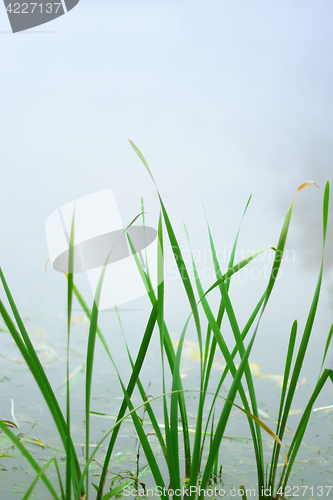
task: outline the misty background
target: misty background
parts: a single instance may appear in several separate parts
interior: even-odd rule
[[[44,226],[48,214],[72,200],[109,187],[113,189],[125,226],[141,211],[140,199],[144,198],[147,224],[157,228],[159,202],[154,184],[128,142],[127,137],[135,143],[147,160],[182,247],[188,249],[183,223],[187,225],[193,249],[197,251],[199,269],[214,268],[200,256],[210,251],[203,205],[209,221],[217,249],[231,248],[248,196],[253,195],[239,240],[240,251],[245,252],[276,245],[285,215],[297,187],[307,180],[314,180],[320,189],[311,186],[297,196],[287,247],[291,257],[282,264],[282,274],[263,323],[259,352],[271,352],[276,340],[288,337],[292,322],[297,317],[304,326],[319,270],[322,238],[322,204],[325,182],[332,179],[333,54],[332,1],[259,1],[183,0],[173,1],[81,0],[75,9],[55,21],[12,36],[5,9],[0,7],[1,76],[0,93],[2,123],[0,200],[1,208],[1,265],[20,310],[27,316],[43,323],[46,317],[65,322],[66,304],[66,279],[51,269],[44,271],[48,255]],[[333,296],[332,263],[333,226],[330,219],[324,283],[312,356],[322,356],[322,343],[332,322]],[[174,279],[172,255],[167,252],[166,307],[172,332],[178,337],[188,314],[189,306],[179,279]],[[260,270],[257,279],[236,278],[232,294],[237,312],[244,323],[259,298],[267,281]],[[138,311],[123,312],[125,328],[143,330],[150,307],[148,297],[141,297],[127,306]],[[78,283],[89,303],[92,297],[87,281],[80,275]],[[278,361],[266,358],[266,369],[279,370]],[[118,328],[115,314],[107,318],[109,331]],[[208,271],[202,277],[205,290],[214,280]],[[273,262],[271,250],[258,266]],[[140,333],[135,333],[134,346],[140,342]],[[225,270],[227,256],[220,266]]]

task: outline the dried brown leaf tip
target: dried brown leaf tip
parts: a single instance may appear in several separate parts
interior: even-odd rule
[[[307,187],[313,184],[314,185],[318,188],[319,186],[313,181],[308,181],[304,183],[299,186],[296,192],[297,193]]]

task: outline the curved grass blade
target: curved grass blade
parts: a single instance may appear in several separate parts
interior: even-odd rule
[[[127,390],[126,390],[111,354],[105,339],[98,325],[96,331],[116,371],[124,393],[124,399],[120,410],[118,416],[125,413],[127,406],[132,404],[129,399],[133,391],[147,350],[157,317],[157,301],[152,311],[139,351],[136,362],[133,368],[132,373]],[[118,427],[115,427],[115,432],[112,436],[109,445],[102,472],[100,483],[98,490],[98,496],[101,497],[103,493],[103,489],[110,459],[119,429]],[[75,285],[74,286],[73,291],[88,319],[91,320],[92,313]],[[141,435],[141,438],[145,445],[150,448],[149,444],[145,435]],[[85,467],[81,480],[81,485],[89,469],[89,467]],[[138,417],[134,414],[131,418],[136,419],[136,424],[138,424]],[[88,457],[87,464],[89,465],[91,461]],[[99,445],[97,445],[95,451],[97,451]],[[145,402],[146,407],[149,405]]]
[[[205,437],[207,434],[208,424],[210,420],[217,398],[223,383],[229,371],[229,366],[227,365],[224,370],[217,386],[216,390],[207,419],[206,427],[204,432],[204,436],[200,454],[202,456]],[[265,291],[264,293],[256,306],[249,319],[242,332],[242,339],[243,341],[246,337],[257,316],[264,301],[265,297]],[[235,346],[231,354],[232,359],[234,359],[238,351],[237,345]],[[207,391],[207,387],[205,387],[205,391]]]
[[[171,400],[170,421],[169,427],[169,421],[166,396],[163,397],[163,408],[166,443],[166,460],[169,471],[170,483],[171,488],[175,490],[180,487],[180,481],[178,445],[178,419],[177,410],[178,394]],[[157,290],[158,304],[158,322],[160,333],[160,341],[162,372],[162,392],[166,393],[165,377],[164,354],[164,273],[164,255],[163,240],[162,217],[160,212],[158,227],[158,242],[159,244],[157,258],[157,280],[158,286]],[[176,366],[177,357],[175,361],[174,373],[179,380],[179,371]],[[173,406],[176,398],[176,407]]]
[[[324,259],[324,253],[326,240],[329,200],[329,182],[327,182],[325,188],[323,207],[323,244],[321,265],[316,287],[310,309],[297,355],[289,387],[279,430],[279,437],[282,441],[290,410],[301,370],[312,330],[318,303],[322,280]],[[278,445],[273,465],[272,481],[271,485],[273,489],[276,473],[279,447]],[[287,216],[289,215],[289,222],[296,194],[305,187],[310,184],[315,184],[311,181],[302,185],[297,190]]]
[[[70,438],[71,434],[70,417],[70,387],[69,383],[70,375],[69,357],[70,337],[71,315],[72,311],[73,289],[73,280],[74,258],[74,240],[75,218],[75,211],[76,207],[74,207],[71,226],[71,231],[69,245],[68,270],[67,297],[67,342],[66,365],[67,375],[66,386],[67,390],[66,395],[66,415],[67,431],[66,454],[66,499],[71,500],[72,463],[71,446]],[[88,500],[88,482],[87,484],[87,500]],[[73,485],[75,490],[75,482]]]
[[[130,408],[134,424],[138,433],[142,445],[154,476],[156,483],[163,487],[164,487],[164,483],[155,459],[146,436],[140,423],[135,411],[132,412],[133,407],[130,399],[138,378],[147,350],[157,318],[157,312],[158,308],[156,303],[152,311],[139,351],[126,391],[119,377],[124,393],[124,399],[118,414],[117,421],[121,421],[128,406]],[[101,499],[109,463],[115,442],[119,431],[119,427],[116,427],[111,437],[104,462],[98,490],[97,500]],[[145,401],[143,405],[147,404]]]
[[[297,321],[295,320],[293,324],[290,336],[285,367],[282,390],[281,394],[279,412],[278,416],[277,431],[275,432],[279,433],[281,422],[282,415],[287,389],[291,367],[295,344],[297,331]],[[279,449],[276,442],[274,444],[271,463],[272,464],[270,472],[269,481],[268,485],[274,485],[275,481],[276,468],[278,461]]]
[[[333,333],[333,325],[332,325],[328,336],[325,348],[322,362],[320,371],[320,375],[323,369],[327,354],[329,348],[332,341]]]
[[[49,480],[41,470],[41,469],[30,453],[8,427],[0,421],[0,428],[20,451],[34,469],[40,476],[42,480],[54,499],[55,500],[59,500],[59,497]]]
[[[41,469],[26,493],[22,499],[23,500],[28,500],[33,492],[33,491],[39,480],[43,475],[52,462],[54,462],[56,468],[60,486],[61,490],[61,498],[62,500],[66,500],[61,479],[61,477],[58,464],[55,456],[52,456]]]
[[[294,462],[303,438],[311,413],[313,407],[316,400],[328,378],[332,377],[333,371],[326,368],[318,381],[311,397],[303,413],[302,417],[300,421],[289,449],[289,463],[287,469],[283,471],[278,488],[278,491],[282,483],[282,491],[284,491],[290,475]],[[278,499],[280,496],[278,494]]]
[[[170,411],[170,429],[172,446],[171,451],[175,461],[174,476],[172,479],[172,489],[180,489],[180,473],[179,464],[178,441],[178,395],[180,375],[180,367],[181,355],[186,331],[190,320],[192,316],[191,312],[186,322],[179,340],[176,356],[172,382],[171,408]],[[192,468],[195,462],[195,458],[193,456],[192,463]]]
[[[137,384],[142,400],[146,402],[145,408],[147,412],[159,442],[164,456],[166,456],[166,449],[162,434],[154,413],[150,405],[148,400],[144,389],[139,377],[137,378]],[[124,340],[126,349],[131,366],[133,372],[134,364],[125,335],[122,324],[118,309],[115,307],[117,314],[120,326]]]
[[[0,277],[9,303],[20,332],[21,336],[18,332],[1,300],[0,303],[0,312],[14,341],[18,347],[28,366],[31,373],[34,377],[37,384],[47,404],[56,425],[64,447],[66,450],[67,438],[68,434],[67,425],[56,397],[43,368],[24,325],[1,268],[0,269]],[[71,455],[73,460],[72,477],[77,486],[81,475],[80,468],[77,456],[71,437],[70,436]],[[80,493],[84,497],[84,488]]]
[[[187,417],[186,406],[183,392],[178,392],[181,419],[182,423],[184,445],[185,465],[185,476],[188,478],[190,474],[191,466],[191,459],[190,444],[188,422]],[[172,374],[174,373],[175,353],[168,329],[163,318],[163,347],[167,358],[171,373]],[[129,236],[128,239],[135,261],[152,304],[156,302],[155,294],[149,278],[149,275],[144,272],[140,261],[135,252],[134,247]],[[161,325],[160,314],[157,319],[159,328],[161,332]],[[167,423],[168,421],[168,416],[164,409],[164,418]],[[178,384],[181,389],[182,387],[182,383],[180,378]],[[167,424],[166,428],[169,428],[169,424]]]
[[[86,366],[86,387],[85,402],[86,424],[86,460],[88,460],[90,451],[89,449],[90,429],[90,406],[91,394],[92,378],[94,358],[95,345],[97,330],[98,315],[99,311],[98,309],[101,295],[102,287],[108,263],[112,253],[122,235],[126,233],[127,229],[134,224],[134,223],[142,214],[140,213],[135,217],[122,233],[111,249],[107,257],[104,265],[102,269],[95,293],[94,301],[90,321],[88,340]],[[88,499],[89,473],[87,475],[86,481],[87,499]]]
[[[174,232],[169,218],[163,202],[158,190],[156,187],[160,202],[165,223],[169,238],[180,276],[182,281],[192,310],[197,332],[200,350],[201,364],[203,359],[200,321],[193,289],[191,283],[183,257]],[[131,145],[143,163],[156,186],[155,181],[146,161],[142,154],[132,141],[129,141]]]
[[[201,302],[202,298],[204,297],[223,282],[226,281],[232,277],[232,275],[239,271],[247,265],[258,256],[262,253],[269,249],[276,250],[274,247],[266,247],[268,248],[261,249],[252,253],[231,268],[225,273],[217,280],[215,282],[202,296],[198,302],[197,305]]]
[[[193,268],[198,292],[204,312],[211,328],[229,369],[233,377],[235,377],[237,372],[235,365],[228,348],[223,338],[219,327],[216,322],[207,300],[204,294],[193,256],[192,249],[191,251]],[[258,442],[258,437],[254,428],[253,421],[249,418],[249,424],[254,445],[257,462],[259,465],[261,462],[261,457],[260,455],[261,451]],[[242,383],[240,382],[238,389],[240,396],[245,407],[249,412],[250,410]],[[197,429],[195,440],[195,444],[199,447],[195,456],[197,461],[196,465],[198,465],[198,461],[200,456],[200,434]],[[192,473],[190,479],[190,483],[193,487],[196,484],[198,471],[197,468],[192,468]],[[228,295],[227,292],[223,297],[224,305],[229,308],[232,304],[226,303]],[[261,470],[258,466],[259,482],[261,478],[260,474]],[[199,402],[198,421],[200,418],[200,404]],[[242,350],[241,346],[238,343],[237,348]],[[235,328],[234,324],[230,325]],[[223,294],[225,291],[223,288]],[[223,281],[220,282],[222,285]],[[246,365],[244,369],[246,370]]]

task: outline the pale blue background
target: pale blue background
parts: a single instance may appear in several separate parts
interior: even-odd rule
[[[153,183],[125,138],[130,137],[141,150],[149,163],[182,245],[187,245],[182,225],[186,220],[194,249],[201,251],[209,249],[202,204],[206,208],[218,249],[231,244],[248,196],[254,194],[240,241],[240,248],[245,251],[276,244],[284,216],[297,186],[308,179],[316,181],[321,190],[312,187],[301,193],[297,201],[288,246],[295,251],[296,262],[286,262],[283,277],[285,286],[278,289],[271,315],[283,322],[282,335],[288,336],[292,320],[308,309],[316,279],[321,245],[321,205],[325,181],[332,176],[333,143],[332,138],[333,39],[332,28],[333,7],[331,1],[174,1],[98,1],[81,0],[77,7],[61,18],[28,32],[11,35],[5,9],[0,9],[1,78],[0,89],[2,126],[0,202],[1,206],[1,264],[15,296],[27,314],[62,311],[66,308],[65,281],[56,273],[43,271],[48,255],[44,232],[44,221],[53,210],[76,198],[109,187],[113,188],[125,225],[140,211],[140,197],[144,196],[149,223],[157,227],[158,201]],[[170,281],[166,304],[177,332],[185,320],[188,306],[180,285]],[[328,246],[322,331],[324,336],[332,321],[332,222]],[[251,310],[247,300],[258,298],[265,283],[242,281],[239,301],[241,318]],[[143,299],[129,307],[141,309],[149,305]],[[82,280],[81,287],[89,295],[89,289]],[[273,341],[263,338],[267,349]]]

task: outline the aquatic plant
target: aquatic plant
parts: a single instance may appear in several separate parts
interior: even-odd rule
[[[325,188],[323,207],[323,248],[318,280],[300,344],[296,352],[297,320],[292,325],[288,346],[276,429],[272,430],[259,418],[256,389],[248,360],[265,310],[276,281],[284,251],[296,194],[313,183],[309,180],[298,188],[287,213],[276,248],[271,247],[275,255],[267,286],[241,332],[229,293],[232,277],[267,249],[258,250],[236,264],[234,260],[240,228],[237,233],[226,272],[222,274],[208,221],[207,226],[216,279],[210,288],[204,291],[191,249],[194,282],[193,284],[165,206],[158,191],[161,208],[158,224],[158,236],[159,250],[157,260],[158,286],[156,292],[151,283],[147,258],[144,267],[137,255],[128,232],[127,237],[151,304],[151,310],[136,359],[133,360],[127,343],[126,350],[133,370],[127,384],[123,381],[98,322],[98,308],[106,267],[113,249],[111,249],[100,278],[91,310],[75,285],[73,277],[75,212],[73,216],[69,247],[69,272],[65,273],[68,284],[67,346],[69,350],[73,294],[90,322],[86,356],[85,401],[86,464],[82,471],[74,445],[70,425],[70,406],[69,359],[67,354],[67,380],[66,415],[61,409],[17,308],[1,268],[0,276],[16,325],[0,300],[0,312],[9,331],[36,381],[55,422],[66,454],[66,472],[64,482],[56,457],[51,457],[42,468],[11,428],[16,424],[4,420],[0,422],[0,428],[14,443],[38,474],[22,499],[27,500],[41,479],[54,499],[88,499],[91,479],[89,468],[102,444],[108,442],[96,495],[97,500],[106,500],[121,493],[135,479],[128,479],[105,492],[108,469],[122,422],[131,417],[155,483],[160,489],[162,498],[169,498],[168,489],[173,490],[173,499],[180,498],[175,492],[183,490],[180,471],[184,471],[186,494],[188,498],[202,497],[212,477],[217,475],[220,448],[232,407],[236,407],[246,415],[253,443],[258,479],[258,498],[282,499],[316,399],[329,377],[333,383],[333,371],[323,368],[329,345],[332,339],[333,326],[328,334],[318,381],[301,418],[288,451],[283,444],[288,418],[308,345],[317,308],[322,280],[329,205],[329,182]],[[101,438],[91,453],[88,446],[91,433],[91,394],[96,336],[100,340],[117,374],[124,397],[115,424]],[[175,350],[164,317],[164,240],[165,234],[170,242],[189,306],[189,314]],[[180,374],[180,367],[186,333],[191,320],[194,322],[199,348],[199,387],[192,390],[197,392],[198,401],[194,438],[188,423],[186,398]],[[140,379],[140,375],[153,333],[158,328],[160,340],[162,382],[161,395],[153,398],[147,396]],[[226,366],[211,396],[212,402],[208,417],[204,419],[204,411],[214,358],[218,349],[222,353]],[[139,408],[144,408],[156,436],[168,473],[167,478],[158,462],[138,413]],[[262,437],[262,429],[275,439],[269,467],[265,464]],[[213,312],[208,299],[210,292],[217,288],[221,295],[217,317]],[[222,321],[229,321],[235,343],[229,348],[222,334]],[[56,467],[59,482],[58,486],[51,484],[46,471],[52,462]],[[154,409],[154,402],[162,398],[163,410],[163,425],[159,420]],[[220,391],[229,373],[232,381],[226,398],[222,398]],[[143,163],[154,183],[152,172],[138,148],[130,141],[131,145]],[[283,471],[279,477],[276,473],[282,446],[285,454]],[[143,402],[134,408],[131,398],[136,387]],[[215,411],[216,401],[224,400],[220,416]],[[199,313],[200,308],[206,319],[204,335]],[[184,447],[184,463],[181,463],[179,435]],[[208,444],[208,456],[204,458],[204,447]],[[237,354],[240,358],[239,367],[234,363]],[[234,402],[238,394],[242,407]],[[198,495],[195,489],[198,485],[202,490]],[[241,498],[246,499],[245,488]],[[144,208],[142,202],[142,214],[144,222]],[[125,231],[135,222],[137,215]],[[198,299],[194,291],[194,284],[197,291]],[[249,200],[242,217],[247,211]]]

